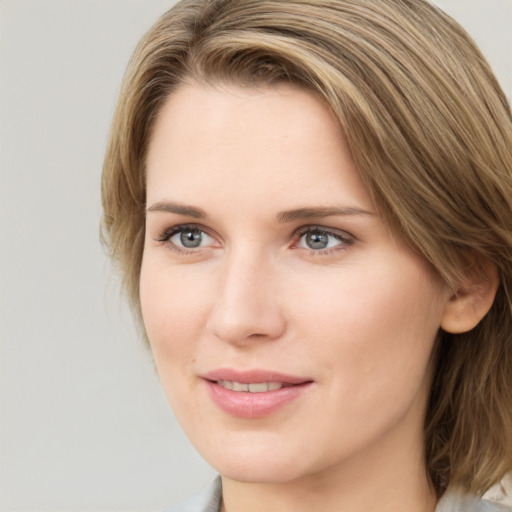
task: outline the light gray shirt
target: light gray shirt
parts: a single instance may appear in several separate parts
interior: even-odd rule
[[[436,512],[512,512],[512,508],[507,505],[484,499],[479,498],[473,495],[467,494],[453,490],[449,490],[443,495],[436,508]],[[219,512],[222,500],[222,490],[220,477],[217,477],[213,482],[200,493],[179,505],[166,510],[165,512]]]

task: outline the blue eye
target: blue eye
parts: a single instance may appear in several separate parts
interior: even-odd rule
[[[177,250],[192,250],[211,246],[214,244],[215,240],[203,230],[195,226],[175,226],[162,234],[158,239],[160,241],[169,243]]]
[[[348,234],[334,233],[325,229],[315,228],[308,228],[299,233],[300,237],[297,247],[311,250],[312,251],[321,251],[338,248],[344,248],[353,243],[353,239]]]
[[[195,248],[201,246],[203,239],[203,232],[196,228],[191,230],[184,230],[179,233],[175,234],[171,239],[173,243],[177,244],[178,240],[181,245],[187,248]]]

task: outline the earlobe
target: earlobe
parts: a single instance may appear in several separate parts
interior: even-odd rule
[[[482,270],[478,275],[468,278],[466,282],[450,297],[446,304],[441,323],[441,327],[444,331],[455,334],[467,332],[474,328],[480,322],[490,309],[494,301],[499,284],[499,276],[497,268],[493,263],[488,261],[482,266]]]

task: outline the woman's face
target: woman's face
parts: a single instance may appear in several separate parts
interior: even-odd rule
[[[430,357],[445,305],[451,296],[449,290],[424,260],[390,231],[378,214],[359,176],[341,131],[328,109],[310,93],[288,85],[251,90],[234,87],[209,88],[194,84],[183,86],[170,97],[159,116],[150,145],[147,163],[147,227],[140,283],[143,316],[161,380],[177,418],[197,449],[221,474],[240,481],[283,482],[377,458],[398,457],[404,452],[421,457],[423,421],[430,380]]]

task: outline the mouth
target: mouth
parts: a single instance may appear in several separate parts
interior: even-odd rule
[[[213,371],[203,376],[209,390],[210,396],[214,404],[224,412],[231,416],[250,419],[261,418],[272,414],[283,408],[303,395],[314,384],[312,379],[259,370],[241,372],[227,369]]]
[[[287,387],[293,386],[294,384],[279,382],[272,381],[268,382],[248,383],[233,381],[223,380],[219,380],[214,382],[225,389],[231,390],[237,392],[260,393],[270,391],[274,391]]]

